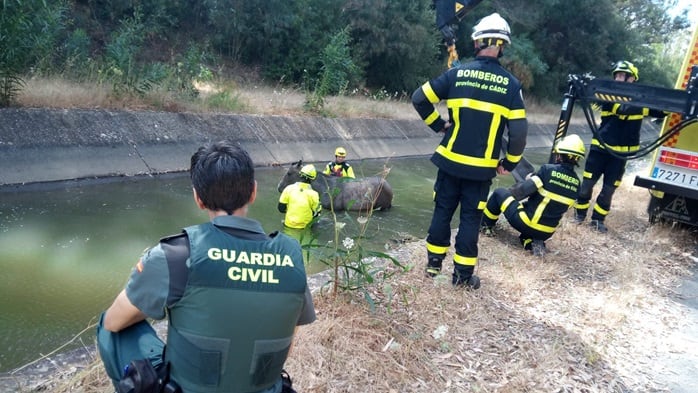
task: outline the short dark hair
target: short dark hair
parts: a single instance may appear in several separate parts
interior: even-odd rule
[[[248,153],[240,147],[235,145],[228,141],[222,141],[201,147],[191,157],[190,177],[194,188],[205,207],[211,210],[223,210],[230,214],[248,203],[254,189],[254,164]]]

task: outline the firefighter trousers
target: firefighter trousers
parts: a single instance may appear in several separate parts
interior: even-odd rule
[[[452,176],[439,169],[434,187],[434,209],[427,239],[427,251],[430,256],[439,255],[443,259],[450,245],[452,217],[460,204],[459,223],[455,241],[454,267],[466,278],[471,275],[477,262],[478,250],[477,246],[480,224],[490,186],[492,180],[478,181],[464,179]]]
[[[486,207],[488,213],[497,217],[503,214],[511,226],[521,234],[523,239],[541,240],[544,241],[551,237],[552,233],[543,232],[529,226],[526,221],[531,222],[530,217],[526,220],[522,219],[527,216],[524,203],[516,200],[508,189],[504,188],[497,188],[488,199]],[[489,218],[486,214],[482,219],[482,225],[489,227],[494,227],[498,219]]]
[[[603,221],[610,211],[613,194],[620,184],[625,171],[626,160],[615,157],[603,150],[592,148],[587,158],[584,170],[582,182],[577,199],[574,206],[577,217],[581,218],[586,217],[590,204],[593,188],[603,175],[603,186],[596,199],[591,219],[594,220]]]

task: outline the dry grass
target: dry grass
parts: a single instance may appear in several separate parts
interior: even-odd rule
[[[567,221],[548,243],[549,254],[538,259],[519,248],[515,232],[503,224],[495,238],[481,237],[478,272],[484,285],[477,292],[452,288],[447,275],[428,280],[422,273],[425,258],[424,241],[400,245],[392,253],[414,269],[368,288],[377,305],[373,311],[358,293],[345,293],[336,298],[318,293],[315,298],[318,321],[300,328],[287,368],[300,392],[605,392],[667,392],[655,377],[666,365],[654,362],[658,355],[689,351],[671,336],[683,324],[686,310],[672,299],[673,290],[694,264],[695,233],[665,226],[649,226],[644,211],[647,201],[646,190],[624,185],[618,191],[608,223],[611,230],[606,236]],[[73,368],[24,391],[36,391],[99,393],[112,391],[98,360]]]
[[[175,96],[170,92],[155,90],[142,97],[134,96],[116,97],[112,94],[110,85],[90,84],[77,84],[60,79],[33,78],[28,80],[18,99],[20,105],[26,107],[49,108],[92,108],[202,112],[220,111],[225,112],[240,112],[264,115],[292,116],[311,115],[304,109],[305,93],[297,88],[248,83],[242,88],[232,81],[198,84],[199,98],[186,100]],[[360,117],[406,119],[413,120],[417,118],[409,100],[404,97],[400,99],[372,99],[361,96],[327,97],[324,109],[325,114],[334,117]],[[227,92],[236,103],[231,108],[211,107],[210,98],[222,92]]]
[[[107,87],[94,84],[78,84],[61,79],[30,78],[26,80],[25,85],[18,98],[19,104],[26,107],[61,108],[109,108],[113,105],[110,96],[110,91]]]
[[[550,253],[540,260],[520,249],[514,232],[507,227],[501,229],[497,238],[481,238],[479,274],[484,286],[478,291],[453,290],[446,276],[433,280],[424,278],[422,272],[425,256],[423,242],[405,245],[395,252],[402,260],[416,266],[412,271],[388,282],[391,291],[386,292],[385,285],[372,288],[373,296],[383,301],[377,311],[371,312],[359,297],[347,296],[340,299],[318,298],[319,320],[314,324],[303,328],[288,366],[302,390],[308,392],[547,392],[591,392],[662,391],[662,386],[653,379],[661,365],[652,362],[659,353],[681,353],[688,349],[668,344],[671,332],[681,325],[684,309],[669,298],[679,278],[687,275],[694,261],[690,256],[696,238],[688,232],[659,226],[648,227],[643,211],[647,199],[641,189],[623,189],[619,193],[613,214],[609,219],[611,233],[602,235],[568,222],[549,243]]]
[[[249,71],[245,71],[242,82],[231,80],[197,84],[200,93],[197,99],[182,99],[169,92],[156,89],[143,97],[134,96],[118,97],[113,94],[109,85],[91,83],[79,84],[61,79],[30,78],[18,98],[18,104],[25,107],[48,108],[93,108],[137,110],[157,110],[177,112],[223,112],[286,116],[303,116],[314,115],[304,109],[305,93],[300,88],[291,88],[280,85],[272,86],[254,82],[259,78]],[[362,94],[347,96],[327,97],[323,111],[324,115],[332,117],[358,117],[414,120],[418,118],[411,104],[410,98],[404,95],[382,99],[372,98],[368,91]],[[534,116],[538,122],[558,123],[559,107],[529,99],[527,103],[528,112]],[[228,93],[234,103],[229,108],[212,106],[210,99],[221,92]],[[445,106],[441,105],[439,109],[443,114],[447,113]]]

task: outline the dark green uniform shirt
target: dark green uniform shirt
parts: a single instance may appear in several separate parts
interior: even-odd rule
[[[208,223],[186,229],[188,236],[184,234],[166,238],[142,257],[132,274],[126,289],[129,300],[150,318],[161,319],[167,314],[170,320],[166,357],[171,363],[172,378],[187,392],[275,392],[280,386],[280,370],[285,360],[295,326],[310,323],[316,318],[307,282],[302,255],[297,241],[282,234],[267,236],[257,221],[237,216],[218,216]]]

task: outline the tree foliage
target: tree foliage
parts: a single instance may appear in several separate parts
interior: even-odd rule
[[[445,68],[446,54],[436,27],[432,2],[427,0],[272,0],[263,1],[225,0],[33,0],[2,0],[0,18],[0,70],[7,84],[33,73],[58,74],[69,78],[107,80],[118,90],[137,93],[155,83],[191,93],[193,80],[215,68],[216,64],[239,63],[255,68],[270,82],[298,85],[327,77],[327,65],[348,61],[358,69],[347,78],[347,88],[327,92],[333,94],[360,88],[408,94],[426,80],[437,75]],[[677,5],[677,0],[485,0],[458,23],[457,48],[464,61],[473,55],[469,29],[482,17],[496,11],[509,21],[512,28],[512,45],[506,49],[502,63],[522,80],[527,95],[556,99],[565,91],[568,74],[590,72],[598,76],[608,76],[609,64],[620,59],[632,60],[639,67],[643,83],[670,86],[675,77],[676,50],[671,48],[674,39],[686,33],[687,13],[667,12]],[[346,52],[328,52],[328,48],[337,48],[337,34],[345,34],[349,45]],[[19,86],[2,90],[16,93]]]
[[[566,90],[567,74],[591,72],[596,75],[606,76],[609,64],[614,60],[627,57],[627,49],[623,44],[626,40],[627,33],[619,28],[623,24],[610,2],[600,2],[592,0],[581,0],[572,2],[562,2],[547,9],[545,16],[532,34],[533,42],[543,43],[542,61],[549,66],[549,71],[541,82],[532,89],[533,94],[544,96]]]
[[[430,3],[422,0],[406,0],[402,1],[382,0],[353,0],[347,2],[346,13],[350,23],[353,40],[366,76],[366,85],[374,87],[382,87],[392,91],[410,91],[440,71],[444,63],[438,58],[439,42],[438,34],[434,26],[434,14],[428,7]]]
[[[309,78],[306,83],[312,85],[308,90],[306,101],[306,108],[317,112],[321,111],[324,104],[325,97],[328,95],[337,95],[346,91],[350,83],[356,81],[360,75],[360,70],[352,60],[350,48],[350,38],[347,27],[334,35],[331,39],[329,44],[324,48],[320,59],[321,63],[321,72],[319,79]]]
[[[685,10],[673,19],[666,10],[676,8],[677,0],[660,1],[656,0],[616,0],[620,15],[626,22],[629,36],[626,44],[629,56],[641,70],[641,82],[670,87],[675,79],[678,72],[678,67],[668,68],[666,63],[671,63],[670,59],[663,59],[661,55],[666,45],[673,41],[680,32],[688,28],[688,23]],[[667,73],[669,69],[673,73]],[[698,12],[697,8],[694,12]]]
[[[64,1],[56,1],[49,4],[45,1],[4,0],[0,5],[0,106],[7,106],[11,104],[23,85],[22,75],[31,69],[36,71],[50,68],[56,52],[54,49],[59,45],[59,38],[66,24],[65,16],[66,8]]]

